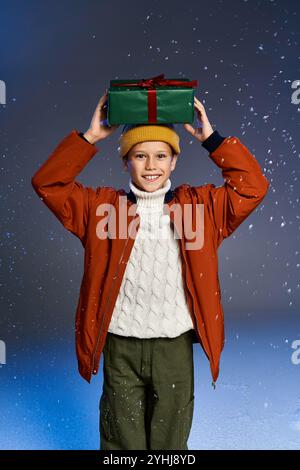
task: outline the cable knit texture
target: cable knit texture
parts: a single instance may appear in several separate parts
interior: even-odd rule
[[[163,213],[164,198],[166,192],[171,188],[171,182],[169,178],[163,187],[153,192],[149,192],[138,189],[130,178],[129,185],[137,199],[137,211],[140,216],[140,224],[130,257],[128,261],[114,309],[108,331],[123,336],[131,336],[140,338],[171,337],[176,337],[189,330],[194,328],[185,295],[181,267],[181,261],[178,240],[174,236],[169,216]]]

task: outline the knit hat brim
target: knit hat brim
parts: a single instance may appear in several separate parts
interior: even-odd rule
[[[120,157],[124,157],[134,145],[141,142],[150,141],[162,141],[168,143],[172,147],[175,154],[180,154],[179,136],[174,129],[173,125],[154,124],[156,125],[140,125],[124,126],[123,131],[119,139],[120,145]]]

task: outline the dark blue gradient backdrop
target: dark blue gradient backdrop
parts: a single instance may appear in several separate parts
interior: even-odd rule
[[[219,271],[225,320],[226,339],[216,391],[212,389],[209,365],[199,344],[195,344],[195,413],[189,443],[189,449],[300,449],[300,358],[295,349],[300,338],[299,303],[300,246],[299,175],[299,104],[292,102],[293,84],[300,80],[299,53],[299,4],[295,1],[221,0],[180,2],[175,0],[146,2],[70,1],[57,2],[5,1],[0,3],[1,79],[6,83],[6,104],[0,104],[1,224],[0,339],[6,347],[6,363],[0,366],[0,449],[99,449],[98,408],[102,387],[102,366],[90,385],[77,372],[74,339],[74,318],[83,268],[83,251],[80,242],[62,226],[32,190],[31,177],[65,135],[73,130],[86,131],[96,104],[111,79],[144,78],[164,73],[166,77],[186,77],[200,81],[195,95],[204,105],[212,125],[224,136],[237,136],[254,153],[271,185],[265,200],[219,249]],[[182,151],[171,179],[173,188],[180,184],[224,184],[221,172],[209,158],[207,152],[181,125],[177,125]],[[99,151],[77,179],[90,186],[111,185],[128,190],[128,174],[122,168],[117,154],[120,130],[97,146]]]

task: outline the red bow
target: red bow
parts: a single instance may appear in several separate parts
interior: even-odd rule
[[[164,74],[160,74],[160,75],[150,78],[146,79],[142,79],[138,81],[129,83],[113,83],[112,86],[138,86],[144,88],[153,88],[156,86],[174,86],[193,87],[197,87],[198,85],[198,81],[196,80],[190,81],[186,81],[166,79],[164,78]]]

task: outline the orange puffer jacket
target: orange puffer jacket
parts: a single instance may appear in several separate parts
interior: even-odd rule
[[[106,186],[95,188],[84,186],[75,179],[99,149],[86,141],[75,128],[59,144],[46,161],[32,177],[32,185],[43,201],[65,227],[80,239],[84,249],[84,270],[76,312],[75,330],[78,365],[80,375],[90,383],[92,375],[98,372],[101,354],[104,346],[109,325],[122,280],[140,223],[140,215],[136,212],[135,195],[131,192]],[[220,356],[224,345],[224,320],[218,272],[218,249],[223,239],[231,235],[234,231],[262,201],[268,190],[270,183],[263,174],[256,159],[237,137],[222,137],[216,131],[202,145],[210,152],[209,156],[222,172],[225,184],[217,188],[213,183],[197,186],[183,184],[165,193],[164,208],[170,216],[170,220],[179,242],[184,287],[197,339],[209,361],[214,387],[219,373]],[[202,223],[198,225],[200,214]]]

